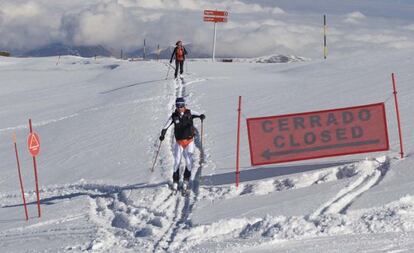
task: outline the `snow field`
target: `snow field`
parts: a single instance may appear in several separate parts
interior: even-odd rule
[[[397,57],[380,56],[375,59],[361,57],[356,64],[353,57],[332,60],[322,71],[320,61],[297,62],[288,64],[224,63],[192,62],[184,83],[164,79],[167,69],[165,63],[147,62],[126,62],[113,59],[101,59],[97,62],[75,57],[63,57],[57,67],[54,58],[36,59],[12,59],[0,68],[0,72],[12,80],[0,93],[1,98],[16,97],[16,107],[9,107],[9,100],[2,100],[0,113],[5,118],[0,127],[1,139],[0,150],[5,156],[0,173],[0,248],[8,252],[42,251],[69,252],[253,252],[317,252],[323,249],[329,252],[354,252],[361,248],[382,252],[413,249],[414,213],[412,155],[402,160],[397,158],[398,146],[390,101],[387,105],[392,151],[385,153],[366,154],[343,158],[333,158],[255,168],[249,166],[248,147],[244,134],[242,138],[242,182],[237,190],[233,185],[236,105],[238,93],[244,96],[243,117],[332,108],[378,101],[389,97],[388,90],[377,88],[389,85],[387,77],[379,77],[378,72],[388,72],[390,63],[402,69],[398,79],[402,95],[400,99],[408,154],[412,154],[410,104],[412,92],[408,74],[412,62],[401,55]],[[202,151],[200,144],[200,126],[197,120],[196,152],[191,194],[188,198],[173,194],[167,185],[172,176],[172,155],[173,133],[169,130],[162,145],[154,173],[150,173],[160,131],[178,96],[185,96],[190,108],[206,114]],[[35,129],[40,133],[43,152],[39,158],[42,207],[44,216],[40,219],[35,218],[35,195],[29,159],[22,154],[27,197],[31,219],[27,224],[24,220],[13,155],[10,150],[9,135],[15,130],[21,138],[19,144],[23,153],[23,140],[28,128],[24,123],[28,115],[35,118]],[[348,71],[356,71],[361,79],[349,78]],[[44,77],[44,73],[52,73],[53,82]],[[41,96],[37,101],[28,89]],[[384,79],[378,86],[368,85]],[[33,99],[27,103],[21,97]],[[358,69],[365,65],[368,71]]]
[[[205,244],[213,242],[220,246],[215,248],[215,252],[219,252],[226,249],[229,245],[251,245],[246,248],[271,242],[282,242],[286,240],[300,240],[308,238],[354,234],[373,234],[393,232],[405,233],[413,231],[414,225],[414,199],[410,196],[406,196],[399,200],[382,207],[349,212],[346,215],[338,213],[334,214],[324,214],[312,219],[307,216],[298,217],[270,216],[258,219],[250,218],[245,218],[225,220],[221,220],[212,224],[199,226],[184,232],[180,236],[184,237],[186,252],[202,250]]]

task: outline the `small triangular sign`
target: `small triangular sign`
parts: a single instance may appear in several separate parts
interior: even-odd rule
[[[40,145],[39,142],[34,134],[32,136],[31,134],[30,146],[29,144],[29,149],[38,149]]]

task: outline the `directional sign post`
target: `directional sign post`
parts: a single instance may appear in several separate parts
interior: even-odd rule
[[[215,60],[216,37],[217,32],[216,31],[216,23],[223,23],[227,22],[228,12],[226,11],[208,10],[204,10],[204,16],[203,18],[204,22],[214,22],[214,33],[213,40],[212,59],[213,63]]]
[[[33,132],[31,119],[29,119],[29,123],[30,133],[28,137],[28,149],[31,154],[33,158],[34,171],[35,177],[36,190],[37,196],[38,215],[39,219],[41,216],[40,199],[38,183],[38,178],[37,169],[36,156],[39,154],[40,150],[40,139],[37,133]]]
[[[327,26],[326,15],[324,15],[324,59],[328,58],[327,57]]]
[[[207,16],[221,16],[226,17],[228,16],[228,12],[226,11],[209,10],[208,10],[204,10],[204,15]]]

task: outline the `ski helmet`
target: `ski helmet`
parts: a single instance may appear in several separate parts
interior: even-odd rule
[[[175,102],[176,107],[184,107],[185,105],[185,101],[183,97],[178,97]]]

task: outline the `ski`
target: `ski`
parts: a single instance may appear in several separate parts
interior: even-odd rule
[[[189,196],[191,191],[189,183],[181,182],[174,186],[174,183],[169,182],[171,183],[168,184],[170,189],[174,195],[178,195],[180,192],[180,195],[184,197]]]

